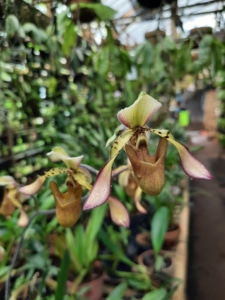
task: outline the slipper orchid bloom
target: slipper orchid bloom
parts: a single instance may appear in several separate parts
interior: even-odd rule
[[[124,147],[132,166],[135,177],[140,188],[149,195],[156,195],[160,193],[164,185],[164,171],[167,147],[169,142],[175,146],[178,152],[184,172],[189,176],[193,178],[211,179],[212,177],[208,170],[198,161],[191,155],[187,147],[174,140],[173,136],[168,130],[162,129],[153,129],[148,127],[147,124],[161,106],[160,102],[159,102],[144,92],[141,92],[137,100],[130,106],[119,111],[117,115],[118,119],[123,126],[121,131],[120,131],[110,139],[111,147],[110,159],[100,171],[89,197],[84,205],[84,209],[89,209],[102,204],[108,199],[111,188],[111,180],[112,166],[116,157]],[[161,137],[156,153],[152,156],[149,155],[148,150],[148,134],[149,132],[153,133]]]
[[[48,171],[43,175],[38,177],[34,182],[28,185],[24,186],[20,188],[20,192],[27,195],[33,195],[37,193],[42,187],[47,178],[57,176],[63,174],[67,176],[66,183],[67,187],[67,191],[63,193],[59,189],[57,183],[53,181],[50,182],[50,187],[55,200],[56,208],[56,216],[58,221],[61,225],[65,227],[69,227],[75,224],[78,220],[82,212],[82,187],[89,190],[91,189],[91,174],[86,170],[80,167],[81,159],[82,161],[83,156],[75,157],[70,157],[63,148],[59,147],[55,147],[48,155],[52,161],[57,161],[62,160],[67,168],[53,168]]]
[[[26,213],[23,208],[21,203],[23,199],[22,195],[19,193],[18,189],[18,185],[14,178],[11,176],[1,176],[0,179],[0,186],[4,186],[3,198],[0,207],[0,214],[1,214],[7,217],[12,215],[17,207],[20,211],[20,216],[18,221],[18,225],[22,227],[25,226],[28,222],[28,218]]]
[[[67,176],[66,183],[67,187],[67,191],[64,193],[60,191],[58,185],[53,181],[50,182],[50,187],[56,203],[56,216],[59,223],[65,227],[70,227],[76,223],[80,217],[82,212],[82,198],[83,188],[89,191],[92,189],[91,181],[92,177],[90,173],[86,168],[81,166],[81,163],[83,156],[74,157],[70,157],[62,147],[55,147],[48,155],[52,161],[63,161],[67,168],[52,168],[43,175],[38,177],[33,183],[20,188],[20,192],[26,195],[35,195],[42,187],[47,178],[57,176],[63,174]],[[127,227],[129,226],[129,216],[126,209],[119,200],[113,197],[108,197],[108,202],[112,219],[115,224]]]

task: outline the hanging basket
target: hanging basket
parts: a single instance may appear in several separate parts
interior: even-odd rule
[[[152,43],[154,45],[158,43],[161,39],[163,39],[166,35],[165,31],[164,31],[157,29],[157,30],[149,32],[146,32],[145,35],[145,39]]]
[[[144,8],[151,9],[155,9],[159,8],[165,4],[170,4],[175,0],[138,0],[139,5]]]
[[[207,34],[211,35],[213,32],[212,27],[200,27],[196,28],[193,28],[191,31],[190,29],[189,38],[190,39],[194,42],[193,49],[199,48],[198,47],[198,45],[201,40],[202,40],[203,36]]]
[[[73,20],[75,21],[79,20],[82,23],[89,23],[93,21],[96,17],[96,15],[93,9],[89,8],[79,8],[79,7],[73,11]],[[99,0],[67,0],[67,5],[76,4],[79,6],[80,3],[86,3],[88,4],[99,3]]]

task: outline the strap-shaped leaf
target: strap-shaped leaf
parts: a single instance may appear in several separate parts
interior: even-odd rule
[[[168,227],[168,208],[166,207],[160,207],[153,216],[151,224],[151,238],[153,247],[155,254],[158,254],[162,247],[164,239],[164,237]]]

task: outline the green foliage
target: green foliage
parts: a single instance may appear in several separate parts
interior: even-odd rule
[[[127,287],[127,283],[125,282],[123,282],[116,287],[115,288],[106,299],[107,300],[111,300],[118,299],[118,300],[123,298],[124,293]]]
[[[105,229],[101,228],[98,235],[100,240],[110,252],[110,254],[111,255],[107,256],[107,259],[111,260],[112,266],[112,271],[115,272],[119,262],[123,262],[128,265],[130,266],[134,266],[134,264],[126,255],[124,251],[125,247],[125,243],[123,239],[122,238],[122,234],[118,234],[111,226],[107,226],[107,228]]]
[[[98,246],[97,235],[99,231],[103,221],[106,206],[102,206],[93,210],[90,215],[87,226],[85,228],[83,224],[78,224],[73,232],[71,229],[67,229],[65,235],[65,240],[63,237],[56,240],[56,247],[58,255],[61,257],[66,249],[68,249],[70,258],[70,267],[75,273],[78,277],[78,283],[93,269],[94,263],[97,257],[98,253]]]
[[[105,5],[98,3],[79,3],[79,8],[82,9],[89,9],[93,10],[96,15],[97,16],[99,20],[104,21],[111,20],[115,14],[116,12],[116,11],[109,7]],[[77,9],[78,5],[77,4],[73,4],[71,7],[72,11],[73,10]]]
[[[189,74],[193,72],[193,65],[191,55],[191,43],[184,42],[178,43],[167,37],[158,44],[154,45],[147,41],[142,45],[138,46],[135,52],[135,58],[138,75],[139,83],[141,78],[144,84],[148,83],[148,84],[152,91],[152,95],[156,98],[163,95],[168,96],[173,96],[175,92],[175,82],[182,79],[184,75]]]
[[[15,34],[19,33],[20,26],[19,21],[15,15],[9,15],[6,19],[6,24],[5,26],[6,32],[9,37],[13,37]]]
[[[224,51],[224,46],[222,42],[220,41],[215,37],[211,35],[204,35],[202,39],[199,44],[198,54],[198,58],[194,62],[194,69],[196,74],[201,72],[202,70],[207,69],[208,69],[209,73],[209,77],[205,79],[207,84],[215,84],[215,81],[217,73],[223,69],[222,60],[222,55]]]
[[[168,299],[167,296],[167,290],[164,288],[160,288],[157,290],[155,290],[148,293],[141,299],[144,300],[156,300],[154,299],[160,300],[164,300]]]
[[[64,295],[66,291],[67,275],[68,277],[70,259],[68,250],[67,249],[64,253],[63,260],[62,258],[60,270],[58,277],[57,284],[57,288],[55,292],[55,300],[59,300],[63,299]]]
[[[169,214],[168,212],[168,208],[163,206],[159,208],[154,215],[151,222],[151,239],[154,251],[155,254],[158,255],[162,247],[164,241],[164,237],[166,232],[168,228],[168,218]]]

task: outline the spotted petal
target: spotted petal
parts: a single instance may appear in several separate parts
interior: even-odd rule
[[[117,198],[110,196],[108,200],[110,210],[110,214],[113,222],[118,225],[120,226],[129,227],[130,223],[129,215],[127,210],[125,207]]]
[[[106,148],[113,143],[116,139],[126,128],[123,124],[120,124],[116,129],[114,132],[113,136],[110,137],[107,141],[105,146]]]
[[[188,149],[185,145],[181,144],[173,139],[172,137],[169,137],[168,140],[170,142],[175,146],[179,154],[181,162],[182,167],[185,173],[192,178],[207,179],[212,179],[212,176],[205,166],[193,157],[190,153]]]
[[[110,157],[112,158],[117,156],[122,148],[126,145],[131,138],[134,133],[135,132],[131,129],[127,129],[121,133],[122,134],[118,136],[114,142],[111,149]]]
[[[72,176],[77,183],[83,187],[89,190],[91,190],[92,186],[89,181],[89,177],[83,172],[78,170],[77,172],[72,175]]]
[[[83,158],[83,155],[76,157],[70,157],[64,149],[60,147],[54,147],[51,152],[50,152],[46,154],[51,157],[49,158],[53,161],[63,161],[68,168],[74,169],[77,170]]]
[[[119,121],[127,127],[132,128],[134,128],[138,126],[143,126],[148,122],[161,106],[161,103],[156,100],[144,92],[140,92],[138,99],[130,106],[119,111],[117,115]]]

